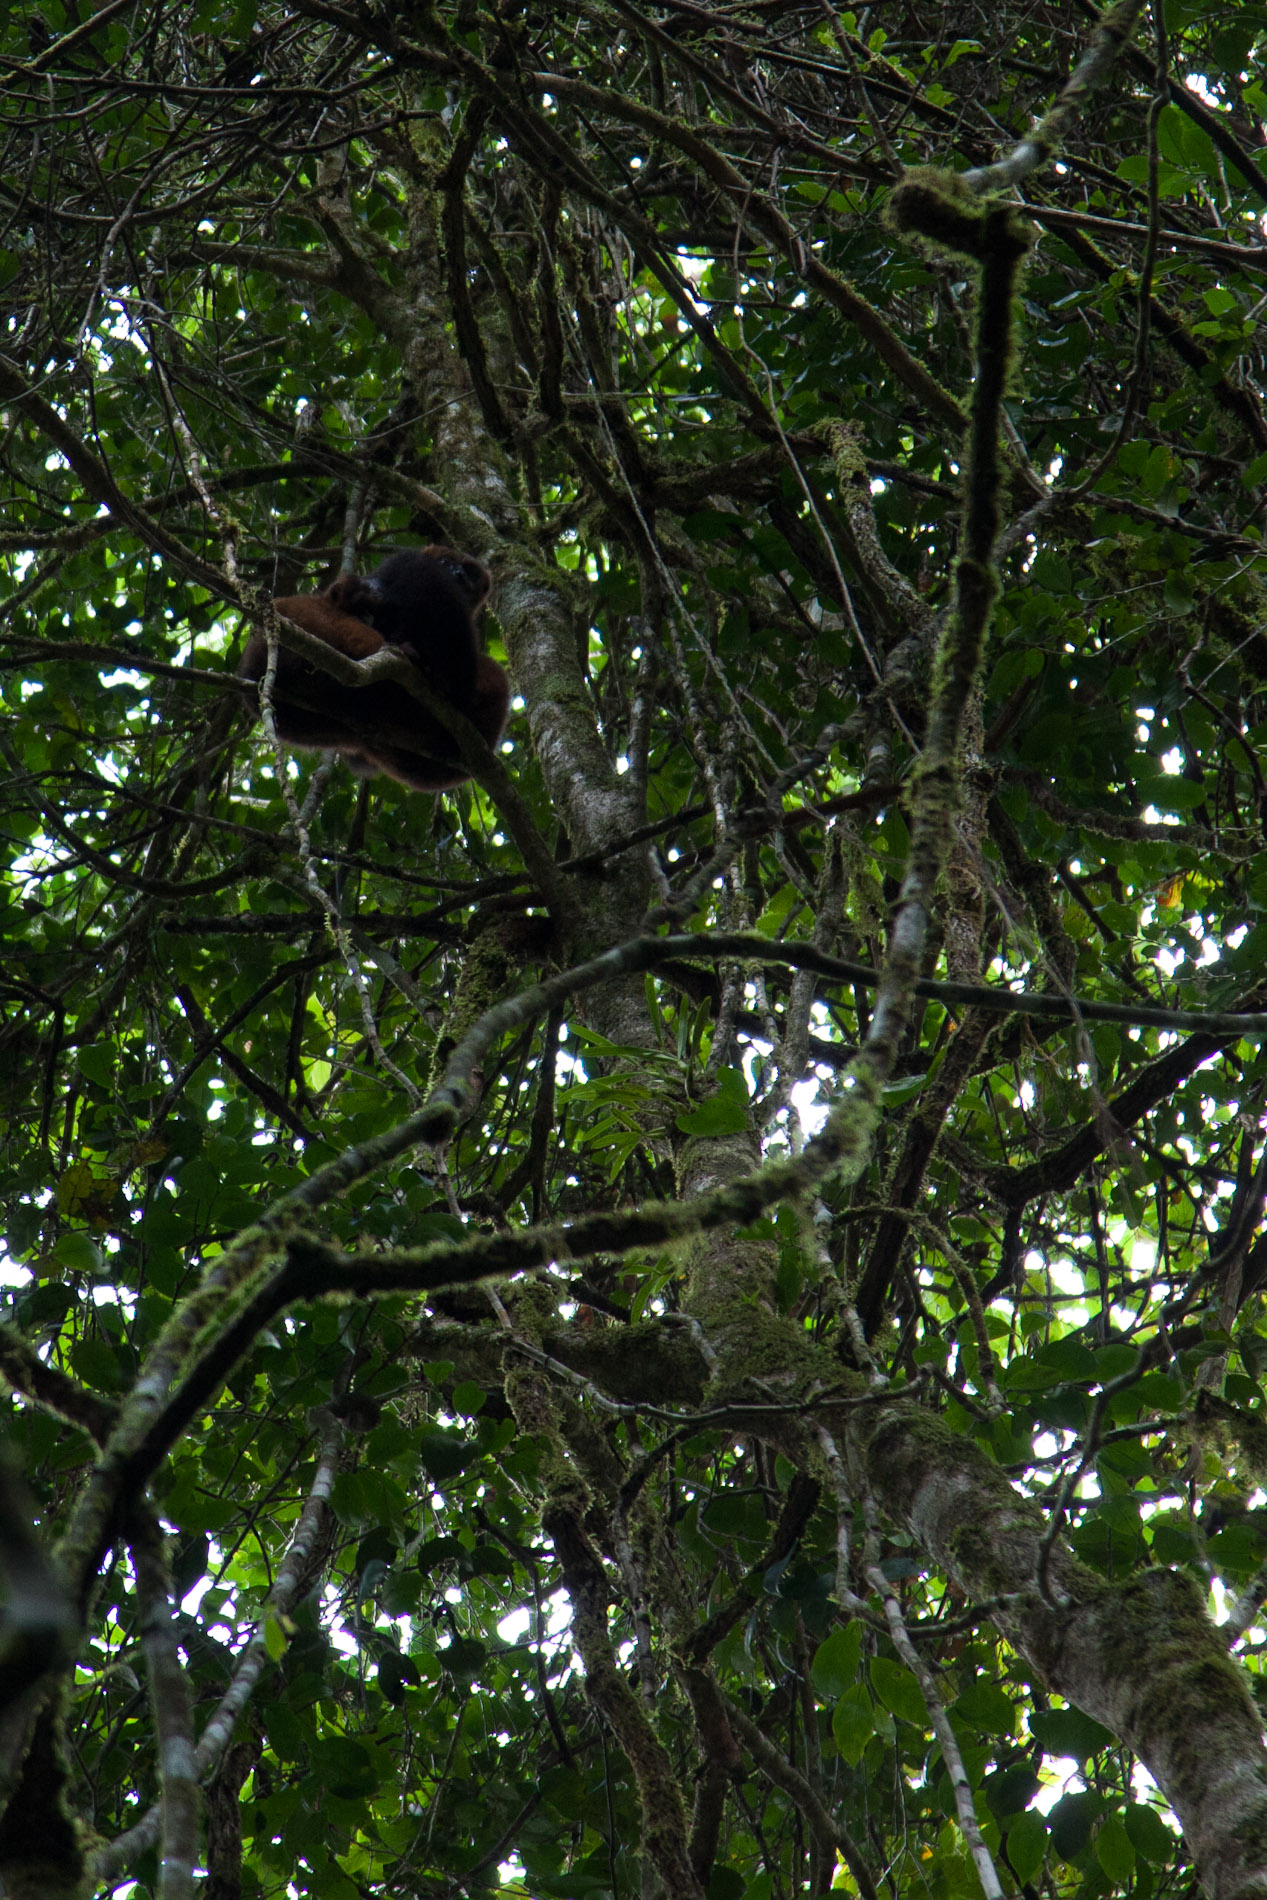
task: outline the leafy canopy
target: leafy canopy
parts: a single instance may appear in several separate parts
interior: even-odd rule
[[[1264,1566],[1264,907],[1264,8],[1247,4],[919,6],[530,6],[186,0],[89,10],[52,0],[4,20],[3,642],[5,1462],[0,1469],[0,1880],[14,1894],[677,1896],[777,1900],[798,1892],[1156,1896],[1260,1891]],[[438,799],[273,745],[231,672],[268,602],[430,539],[471,551],[495,572],[486,638],[520,695],[501,757]]]

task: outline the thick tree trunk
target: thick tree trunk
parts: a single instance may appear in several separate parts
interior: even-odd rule
[[[903,1523],[970,1598],[1006,1598],[994,1621],[1052,1689],[1117,1734],[1144,1763],[1180,1819],[1210,1900],[1244,1900],[1267,1893],[1267,1757],[1261,1724],[1241,1671],[1232,1663],[1192,1581],[1176,1572],[1154,1569],[1113,1584],[1077,1562],[1059,1542],[1052,1547],[1041,1591],[1044,1518],[973,1443],[931,1415],[895,1405],[866,1417],[864,1455],[871,1484],[886,1511]]]

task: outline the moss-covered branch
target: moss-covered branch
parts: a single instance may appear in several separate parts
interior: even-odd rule
[[[1036,1584],[1047,1522],[1041,1508],[1018,1494],[994,1462],[944,1421],[906,1405],[852,1411],[850,1426],[872,1486],[888,1514],[912,1533],[928,1556],[970,1597],[1003,1600],[994,1620],[1038,1671],[1043,1682],[1126,1741],[1153,1775],[1184,1827],[1210,1900],[1244,1900],[1267,1893],[1267,1750],[1246,1682],[1207,1616],[1195,1583],[1182,1575],[1156,1568],[1120,1582],[1107,1582],[1058,1545],[1050,1552],[1048,1602]]]

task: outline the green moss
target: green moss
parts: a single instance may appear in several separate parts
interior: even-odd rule
[[[755,1390],[776,1389],[781,1395],[793,1393],[808,1397],[813,1390],[840,1384],[840,1369],[833,1353],[809,1340],[803,1328],[795,1321],[772,1311],[752,1298],[733,1305],[716,1329],[715,1339],[724,1340],[721,1361],[710,1393],[715,1403],[719,1392],[739,1400],[751,1400]]]
[[[1098,1621],[1101,1666],[1107,1678],[1134,1678],[1142,1667],[1155,1677],[1163,1671],[1173,1674],[1168,1696],[1178,1687],[1174,1679],[1214,1667],[1213,1677],[1203,1683],[1199,1695],[1190,1696],[1182,1718],[1186,1723],[1195,1712],[1228,1709],[1253,1710],[1242,1674],[1227,1657],[1206,1612],[1198,1585],[1182,1573],[1158,1568],[1145,1571],[1105,1594]]]
[[[1247,1817],[1232,1830],[1232,1838],[1242,1846],[1246,1862],[1252,1866],[1261,1866],[1267,1862],[1267,1819],[1256,1813]]]
[[[1000,1471],[972,1440],[955,1431],[942,1417],[914,1406],[897,1405],[877,1408],[868,1438],[868,1459],[874,1469],[882,1473],[884,1494],[900,1512],[909,1509],[916,1492],[928,1475],[930,1464],[943,1464],[949,1456],[958,1475],[976,1479],[995,1501],[1002,1486],[1012,1503],[1020,1503]]]
[[[618,1329],[599,1327],[586,1331],[555,1326],[543,1339],[544,1348],[583,1376],[594,1380],[613,1398],[633,1403],[654,1391],[665,1401],[693,1405],[701,1403],[705,1386],[700,1353],[692,1329],[654,1319],[621,1325]]]
[[[30,1744],[13,1794],[0,1821],[0,1864],[5,1892],[15,1900],[79,1900],[88,1891],[80,1830],[68,1812],[67,1793],[72,1774],[66,1753],[63,1729],[65,1689],[61,1686],[35,1720]]]
[[[1170,1753],[1181,1775],[1199,1777],[1209,1760],[1212,1735],[1225,1730],[1230,1746],[1239,1752],[1241,1735],[1258,1733],[1258,1719],[1244,1676],[1228,1656],[1218,1633],[1210,1622],[1197,1584],[1180,1572],[1158,1569],[1145,1571],[1121,1586],[1104,1591],[1097,1617],[1099,1664],[1107,1681],[1123,1684],[1132,1713],[1130,1726],[1140,1734],[1167,1737]]]
[[[956,175],[927,166],[908,169],[891,193],[885,211],[885,221],[902,236],[918,236],[950,252],[978,259],[982,256],[985,240],[985,206]]]
[[[854,423],[835,421],[823,426],[831,455],[837,480],[843,489],[851,483],[867,483],[869,474],[865,456],[864,439],[860,428]]]
[[[855,1431],[870,1423],[866,1459],[873,1486],[896,1517],[910,1521],[918,1499],[932,1477],[943,1492],[937,1525],[920,1533],[932,1539],[932,1554],[950,1568],[971,1594],[1005,1596],[1028,1589],[1033,1583],[1037,1552],[1047,1520],[1038,1506],[1016,1494],[1004,1473],[973,1440],[960,1434],[939,1416],[901,1402],[879,1407],[873,1422],[858,1419]],[[1093,1573],[1061,1554],[1058,1585],[1063,1594],[1085,1604],[1103,1587]]]
[[[1261,1482],[1267,1473],[1267,1424],[1261,1416],[1233,1405],[1213,1393],[1200,1392],[1193,1413],[1199,1441],[1207,1432],[1235,1445],[1254,1479]]]
[[[496,1003],[511,984],[522,984],[525,958],[535,955],[540,947],[532,940],[532,921],[519,918],[503,918],[478,933],[466,949],[447,1018],[432,1057],[431,1088],[442,1080],[449,1056],[474,1024]]]

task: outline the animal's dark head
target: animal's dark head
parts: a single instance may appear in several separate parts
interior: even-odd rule
[[[471,623],[491,591],[491,576],[480,562],[445,546],[433,545],[423,549],[399,551],[387,557],[370,576],[340,578],[329,591],[342,609],[370,623],[384,638],[395,643],[410,642],[421,618],[431,623],[450,614],[462,615]]]

